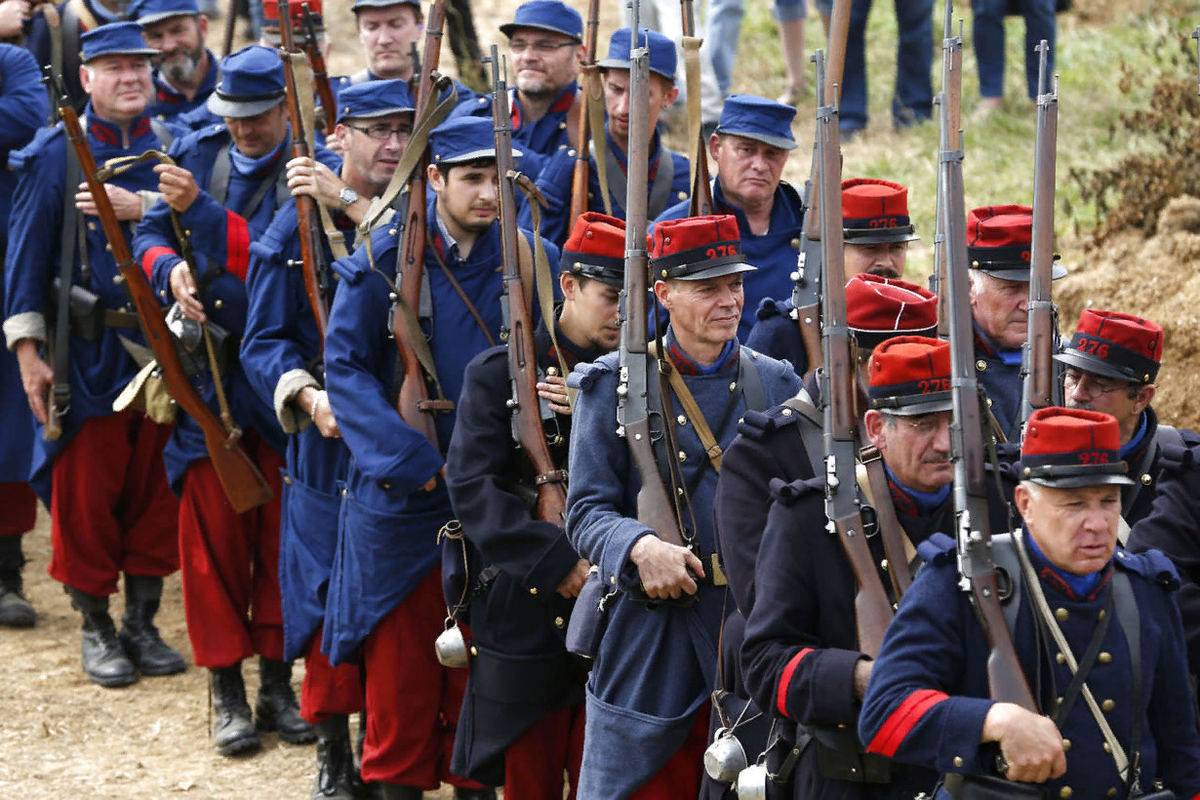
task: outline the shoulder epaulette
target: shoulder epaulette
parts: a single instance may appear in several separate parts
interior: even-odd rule
[[[32,140],[24,147],[18,150],[11,151],[8,157],[8,167],[13,170],[20,170],[33,161],[52,143],[63,137],[63,127],[61,123],[54,126],[39,129]]]
[[[1137,554],[1119,548],[1115,555],[1115,563],[1117,567],[1138,575],[1150,582],[1161,586],[1171,592],[1180,588],[1181,582],[1176,568],[1172,561],[1159,550],[1153,549]]]
[[[788,314],[792,308],[790,299],[784,300],[777,300],[770,298],[764,298],[760,303],[756,311],[756,318],[760,321],[782,316]]]
[[[944,533],[936,532],[917,546],[918,555],[927,563],[934,564],[943,564],[948,563],[956,557],[956,543],[954,539]]]
[[[806,496],[817,494],[823,494],[825,489],[825,476],[821,475],[812,478],[798,479],[791,482],[786,482],[779,478],[775,478],[770,481],[770,490],[773,499],[787,506],[793,506]]]
[[[615,362],[609,354],[592,363],[585,363],[576,365],[567,379],[568,386],[583,391],[588,391],[605,375],[615,372]]]
[[[399,244],[398,229],[394,227],[378,227],[371,232],[369,251],[365,243],[349,256],[335,261],[332,266],[335,272],[352,284],[356,284],[372,272],[371,260],[368,256],[368,252],[374,260],[375,268],[381,270],[390,281],[394,276],[395,270],[394,261],[388,259],[388,255],[397,249]]]

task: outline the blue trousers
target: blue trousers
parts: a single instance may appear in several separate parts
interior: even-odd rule
[[[977,61],[981,96],[987,98],[1002,98],[1005,63],[1005,41],[1004,16],[1009,0],[972,0],[974,45]],[[1053,76],[1056,23],[1054,0],[1014,0],[1024,18],[1026,27],[1025,58],[1027,88],[1029,99],[1036,99],[1038,91],[1039,56],[1035,49],[1043,38],[1049,45],[1048,75]]]
[[[897,73],[892,105],[893,121],[898,128],[931,118],[933,92],[931,78],[934,45],[932,20],[933,0],[894,0],[898,29]],[[852,0],[840,109],[840,123],[843,133],[855,132],[866,127],[868,119],[868,98],[865,55],[865,31],[872,0]]]

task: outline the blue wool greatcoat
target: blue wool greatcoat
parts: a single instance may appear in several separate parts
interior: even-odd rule
[[[915,579],[887,633],[875,665],[859,719],[859,734],[871,751],[941,772],[990,774],[999,750],[994,743],[980,744],[980,734],[992,700],[988,699],[988,647],[967,593],[958,589],[959,576],[952,539],[938,536],[918,549],[928,563]],[[1117,618],[1112,620],[1100,647],[1111,659],[1099,659],[1086,680],[1099,705],[1113,705],[1104,713],[1123,749],[1129,751],[1133,714],[1142,714],[1141,785],[1145,791],[1158,778],[1181,799],[1200,794],[1200,741],[1188,677],[1180,613],[1173,596],[1180,583],[1170,560],[1155,550],[1137,556],[1118,548],[1093,595],[1075,596],[1031,548],[1030,552],[1045,594],[1075,655],[1083,654],[1090,643],[1114,568],[1123,571],[1130,579],[1139,617],[1143,708],[1133,709],[1128,639]],[[1064,776],[1046,782],[1050,796],[1089,798],[1127,797],[1112,757],[1103,751],[1104,737],[1086,704],[1080,699],[1059,726],[1064,738],[1072,741]],[[1053,644],[1039,654],[1031,600],[1024,586],[1013,637],[1020,662],[1042,710],[1049,711],[1071,681],[1068,666],[1056,663]]]
[[[322,648],[335,666],[353,658],[356,649],[382,618],[392,611],[437,565],[440,555],[435,534],[454,515],[445,483],[440,477],[432,492],[421,488],[443,468],[443,453],[420,433],[404,423],[396,411],[397,353],[391,336],[391,281],[395,279],[398,242],[397,228],[379,228],[372,234],[370,251],[365,245],[333,266],[342,279],[331,310],[325,348],[327,392],[351,456],[340,515],[338,544],[328,590]],[[436,220],[436,200],[429,200],[425,272],[433,308],[432,319],[422,321],[446,399],[458,400],[468,361],[491,344],[437,263],[433,250],[438,250],[496,339],[501,327],[501,254],[498,222],[480,235],[465,260],[448,251]],[[449,443],[456,418],[453,411],[435,416],[438,439],[442,447]],[[547,243],[552,269],[557,275],[557,249]],[[375,272],[367,256],[373,253]]]
[[[744,305],[738,338],[760,352],[775,358],[785,357],[757,347],[749,341],[756,322],[757,309],[770,298],[790,297],[793,285],[792,274],[797,268],[798,245],[803,226],[804,210],[802,201],[795,188],[785,182],[779,184],[775,191],[768,233],[761,235],[752,234],[745,212],[725,199],[719,176],[713,180],[713,214],[732,214],[737,220],[745,261],[758,269],[743,274]],[[657,216],[655,222],[689,217],[689,201],[684,200]],[[804,363],[792,363],[798,374],[803,374]],[[794,337],[799,339],[798,330],[793,324]]]
[[[232,169],[225,204],[221,204],[208,193],[216,159],[231,137],[224,125],[207,127],[173,143],[170,153],[179,166],[193,173],[201,191],[190,207],[179,215],[181,225],[190,236],[196,257],[196,279],[208,319],[240,338],[246,326],[248,301],[245,284],[250,258],[249,245],[266,230],[276,212],[280,192],[275,185],[269,187],[255,210],[244,207],[280,160],[290,156],[290,137],[280,144],[276,159],[255,176],[244,176]],[[161,200],[142,218],[134,242],[134,254],[151,277],[164,306],[174,302],[169,283],[169,275],[180,259],[169,207]],[[240,359],[229,375],[222,375],[224,388],[235,422],[243,429],[255,429],[270,447],[282,455],[287,443],[270,405],[254,394]],[[177,493],[189,464],[208,456],[204,435],[197,422],[182,413],[163,454],[169,481]],[[215,414],[219,412],[215,383],[211,370],[203,369],[191,381]],[[318,149],[314,156],[337,172],[341,160],[329,151]]]
[[[1016,442],[1020,440],[1020,412],[1023,389],[1023,382],[1020,372],[1020,359],[1012,364],[1005,362],[998,347],[992,343],[976,324],[974,328],[975,340],[976,375],[979,383],[985,389],[992,413],[1009,441]]]
[[[549,203],[542,213],[542,235],[561,247],[569,236],[574,220],[569,218],[575,157],[569,149],[560,149],[546,159],[535,184]],[[669,196],[671,204],[687,199],[690,192],[689,160],[686,156],[668,149],[662,142],[661,135],[656,132],[650,145],[648,194],[651,190],[661,157],[670,156],[673,167],[673,178]],[[604,208],[595,158],[590,157],[588,210],[603,212]],[[605,136],[609,151],[613,153],[622,169],[627,171],[627,157],[608,134],[606,125]],[[624,219],[627,197],[619,196],[609,190],[613,216]],[[531,210],[523,206],[519,219],[522,227],[532,228]],[[652,208],[648,212],[654,217],[656,209]]]
[[[620,596],[607,610],[607,627],[587,686],[586,746],[578,795],[590,798],[625,798],[638,789],[679,749],[715,682],[718,634],[726,597],[724,587],[700,586],[698,604],[689,608],[661,606],[653,609]],[[567,532],[580,554],[598,567],[603,582],[629,590],[639,585],[637,568],[627,556],[638,539],[653,532],[636,519],[636,498],[640,485],[625,442],[616,432],[618,356],[612,353],[573,372],[569,381],[580,389],[572,430]],[[708,559],[716,547],[711,511],[717,480],[691,423],[676,427],[679,446],[689,456],[682,463],[684,478],[689,482],[700,468],[706,471],[691,496],[696,524],[695,536],[702,559]],[[710,425],[717,427],[730,401],[730,384],[737,379],[736,358],[713,374],[683,377]],[[801,383],[788,365],[754,354],[767,404],[776,404],[795,393]],[[735,435],[737,417],[745,412],[745,400],[739,393],[730,423],[713,434],[725,446]],[[672,425],[682,409],[673,399]]]
[[[50,287],[59,270],[68,142],[60,125],[41,129],[28,146],[9,155],[9,165],[18,175],[8,230],[9,236],[5,264],[5,330],[11,339],[14,324],[28,322],[40,327],[52,300]],[[51,462],[88,418],[112,415],[112,402],[137,372],[137,366],[120,341],[119,335],[145,347],[139,331],[129,328],[105,328],[98,340],[88,341],[72,335],[69,342],[71,404],[62,421],[63,435],[51,443],[41,436],[41,425],[36,423],[31,479],[37,492],[49,504]],[[83,217],[90,270],[86,278],[77,257],[72,282],[98,295],[108,309],[133,311],[126,290],[114,280],[120,276],[98,218]],[[128,146],[122,146],[123,132],[116,126],[97,117],[89,104],[86,110],[86,138],[97,163],[158,148],[160,144],[146,114],[133,121]],[[143,164],[114,178],[111,183],[131,191],[157,190],[158,180],[151,164]],[[120,222],[128,243],[132,238],[131,224]],[[53,336],[53,328],[38,332],[37,336]]]
[[[48,103],[45,91],[39,81],[40,75],[37,64],[28,52],[14,45],[0,44],[0,75],[3,81],[0,91],[0,115],[7,123],[0,130],[0,160],[6,163],[10,153],[28,145],[48,115]],[[4,437],[0,438],[0,483],[28,481],[33,440],[33,419],[23,387],[15,354],[5,349],[0,352],[0,413],[6,421]],[[18,175],[12,170],[0,170],[0,258],[7,248],[8,224]],[[0,316],[4,316],[4,281],[0,279]]]
[[[756,321],[748,339],[748,345],[761,352],[774,358],[789,361],[800,375],[808,372],[808,359],[801,336],[797,320],[791,316],[794,306],[790,296],[790,287],[784,299],[763,298],[755,312]]]
[[[251,259],[245,287],[248,295],[247,323],[240,353],[243,368],[260,401],[273,408],[278,422],[287,438],[280,539],[279,576],[283,614],[284,660],[299,658],[323,620],[325,591],[336,548],[340,498],[338,483],[344,480],[350,454],[342,438],[325,438],[307,415],[291,402],[300,390],[309,386],[320,388],[321,343],[304,284],[295,200],[290,200],[278,211],[267,230],[251,246]],[[332,255],[325,247],[326,285],[334,297],[341,278],[331,269]],[[340,213],[333,218],[345,235],[348,248],[354,240],[355,226]]]
[[[206,50],[208,61],[208,69],[201,84],[190,99],[168,83],[156,68],[154,75],[154,83],[155,97],[149,109],[150,115],[164,121],[176,121],[176,118],[194,111],[198,108],[206,108],[207,99],[215,88],[219,72],[219,60],[211,50]],[[196,127],[188,123],[187,127],[194,129]]]
[[[536,181],[546,160],[558,152],[569,148],[568,117],[575,105],[575,99],[580,86],[573,81],[560,94],[542,117],[528,124],[524,122],[516,88],[509,89],[513,145],[523,153],[520,160],[521,171],[531,179]],[[475,96],[472,102],[460,103],[449,116],[477,116],[490,118],[492,114],[492,98],[490,94]]]

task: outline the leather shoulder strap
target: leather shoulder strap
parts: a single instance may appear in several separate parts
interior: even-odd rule
[[[667,149],[664,144],[660,149],[656,174],[650,188],[647,215],[650,220],[657,218],[671,204],[671,191],[673,186],[675,171],[673,152]]]
[[[227,141],[218,151],[209,181],[208,194],[224,207],[228,194],[228,190],[232,171],[232,162],[231,155],[232,141]]]
[[[739,380],[747,410],[764,411],[767,406],[765,394],[757,364],[758,353],[742,345],[739,354]]]

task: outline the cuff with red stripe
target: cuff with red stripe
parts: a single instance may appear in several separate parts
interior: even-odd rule
[[[859,709],[853,690],[855,664],[865,656],[861,652],[832,648],[803,649],[790,659],[782,672],[776,694],[776,711],[802,724],[856,725]]]
[[[975,774],[985,774],[990,770],[980,742],[984,719],[994,702],[988,699],[957,696],[952,698],[937,690],[923,689],[910,693],[888,717],[867,746],[867,752],[880,754],[890,758],[899,756],[900,760],[932,766],[936,771]],[[994,746],[988,749],[994,754]]]

